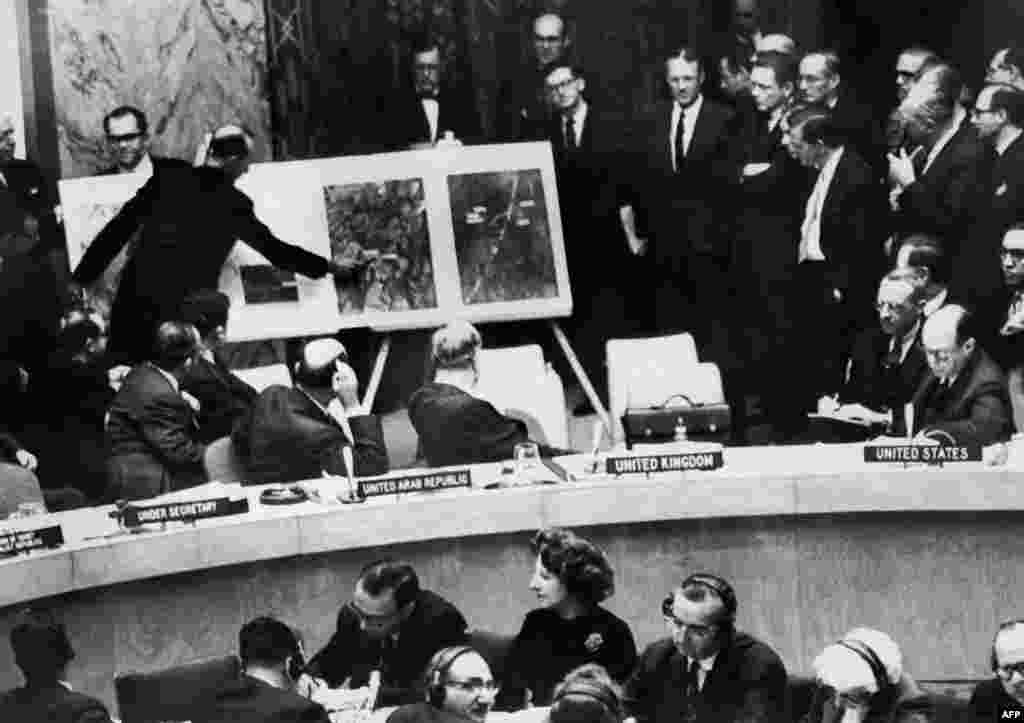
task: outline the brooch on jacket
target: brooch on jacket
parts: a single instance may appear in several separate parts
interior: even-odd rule
[[[591,633],[584,642],[584,646],[589,653],[594,653],[602,646],[604,641],[602,635],[599,633]]]

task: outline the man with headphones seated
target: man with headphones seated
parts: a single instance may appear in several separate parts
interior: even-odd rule
[[[210,708],[194,718],[194,723],[235,723],[242,720],[248,723],[281,723],[299,721],[315,723],[329,723],[328,714],[322,706],[294,692],[295,684],[303,671],[303,657],[300,642],[293,630],[283,623],[271,617],[262,616],[254,619],[244,625],[239,632],[239,650],[243,671],[239,679],[218,692]]]
[[[970,723],[985,723],[1001,721],[1024,721],[1024,619],[1014,619],[1000,625],[993,640],[990,656],[990,664],[995,677],[979,684],[973,692],[969,705]]]
[[[548,715],[547,723],[621,723],[623,716],[621,690],[602,666],[590,662],[569,672],[555,689]]]
[[[0,721],[19,722],[46,721],[76,723],[110,723],[111,719],[105,707],[99,700],[72,690],[67,680],[67,665],[76,656],[63,626],[46,612],[27,610],[21,614],[10,633],[10,640],[16,663],[25,678],[25,686],[0,694]]]
[[[825,648],[813,663],[817,684],[808,713],[801,723],[855,723],[882,721],[889,723],[929,723],[932,718],[931,701],[902,666],[902,654],[896,643],[885,633],[870,628],[857,628],[850,631],[839,641]]]
[[[481,655],[469,646],[459,645],[443,648],[433,655],[424,671],[423,680],[424,701],[400,706],[388,716],[387,723],[462,723],[469,720],[473,723],[484,723],[493,706],[497,690],[489,665]]]
[[[730,584],[716,575],[700,573],[687,577],[673,593],[664,599],[661,611],[671,635],[648,646],[624,688],[625,712],[639,723],[712,723],[782,721],[786,710],[787,675],[782,661],[773,649],[748,634],[735,630],[736,596]]]

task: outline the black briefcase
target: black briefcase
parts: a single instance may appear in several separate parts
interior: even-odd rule
[[[621,420],[624,430],[627,449],[631,449],[633,444],[639,443],[648,444],[674,442],[677,423],[681,419],[686,428],[687,439],[694,441],[724,442],[728,441],[731,424],[731,411],[729,406],[723,403],[707,404],[693,404],[687,395],[678,394],[667,399],[662,405],[646,408],[627,408]],[[683,405],[669,405],[675,399],[683,401]]]

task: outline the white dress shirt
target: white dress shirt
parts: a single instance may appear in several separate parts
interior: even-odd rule
[[[707,675],[713,670],[714,664],[718,653],[706,658],[698,661],[699,666],[697,672],[697,687],[698,691],[702,690],[706,680]],[[687,669],[688,671],[694,660],[687,655],[686,660]]]
[[[585,100],[581,100],[573,114],[572,113],[574,138],[573,148],[579,148],[582,136],[583,127],[588,110],[588,105]],[[563,119],[562,126],[564,137],[568,129],[568,124],[567,119]]]
[[[821,224],[821,216],[823,208],[835,171],[845,149],[841,147],[833,152],[820,171],[813,190],[807,202],[804,221],[801,228],[801,239],[798,251],[798,263],[806,260],[821,261],[826,260],[820,244]]]
[[[1004,155],[1009,146],[1021,135],[1022,131],[1021,129],[1016,129],[1011,133],[997,141],[995,145],[995,149],[998,155],[1000,156]]]
[[[670,155],[672,159],[673,170],[678,170],[678,159],[676,158],[675,141],[678,125],[681,119],[683,123],[683,136],[682,141],[684,156],[689,154],[689,149],[693,136],[694,130],[703,102],[703,94],[698,94],[694,102],[684,109],[677,103],[673,102],[669,139]]]
[[[924,166],[921,175],[924,175],[928,171],[935,159],[952,139],[960,128],[961,124],[966,112],[958,103],[954,111],[953,121],[950,126],[936,142],[929,152]]]
[[[424,97],[420,99],[425,114],[428,122],[430,137],[430,142],[436,142],[438,131],[439,109],[439,103],[437,99]]]

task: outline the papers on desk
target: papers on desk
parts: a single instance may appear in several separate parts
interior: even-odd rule
[[[862,428],[869,428],[872,426],[870,421],[864,419],[840,415],[838,412],[832,414],[810,413],[806,416],[810,419],[825,420],[831,422],[850,425]]]

